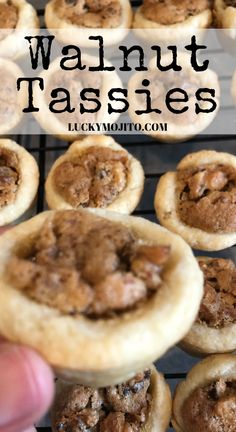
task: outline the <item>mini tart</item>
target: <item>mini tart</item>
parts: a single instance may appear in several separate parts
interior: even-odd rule
[[[205,432],[217,432],[221,431],[233,432],[235,428],[236,404],[236,356],[228,354],[220,354],[208,357],[196,365],[192,369],[188,374],[186,380],[180,383],[176,389],[173,402],[173,414],[172,423],[176,432],[196,432],[202,430]],[[186,422],[191,422],[191,429],[187,426]],[[225,429],[222,428],[227,425]]]
[[[100,387],[111,385],[127,380],[162,355],[173,345],[187,334],[197,314],[203,292],[203,276],[189,246],[179,237],[159,226],[144,219],[101,210],[81,210],[73,210],[45,212],[3,234],[0,238],[0,333],[10,340],[28,345],[37,350],[54,368],[64,379],[91,386]],[[135,272],[124,273],[123,285],[117,284],[116,275],[120,281],[119,271],[131,257],[127,237],[135,238],[135,245],[141,248],[162,252],[167,259],[164,265],[159,265],[153,270],[144,274],[146,282],[134,276],[137,272],[137,259]],[[75,269],[80,269],[85,285],[76,285],[76,289],[81,297],[65,294],[68,273],[67,258],[76,253],[76,260],[81,259],[83,264],[76,264]],[[40,259],[56,259],[56,274],[43,268],[40,274],[45,276],[41,285],[36,283],[37,277],[29,287],[28,296],[24,290],[29,279],[36,272],[31,272],[34,263],[38,264]],[[92,276],[94,281],[96,290],[91,309],[91,301],[89,309],[84,302],[84,313],[76,313],[75,297],[80,306],[91,292],[92,285],[88,286],[87,282]],[[139,300],[137,294],[147,291],[148,284],[154,282],[160,271],[159,284],[151,294],[150,300],[147,298],[135,303],[128,300]],[[119,245],[122,255],[111,255],[113,243]],[[100,276],[118,265],[118,269],[105,279]],[[58,286],[62,290],[56,294],[48,290],[49,286]],[[32,300],[43,296],[46,291],[43,303]],[[53,247],[54,235],[59,246]],[[126,309],[119,307],[123,302],[127,305]],[[38,292],[34,291],[39,285],[43,287]],[[109,309],[111,303],[110,315],[104,315]],[[69,265],[69,275],[74,273]],[[109,286],[113,286],[113,290],[109,291]],[[57,307],[51,307],[56,301]],[[132,270],[135,263],[132,259]],[[106,234],[106,226],[110,227]],[[19,290],[19,282],[23,284]],[[62,240],[66,245],[63,249]],[[95,284],[100,284],[98,290]]]
[[[198,317],[190,331],[180,344],[182,348],[195,354],[209,354],[231,352],[236,351],[236,314],[235,310],[236,298],[236,291],[235,284],[236,270],[232,261],[220,258],[199,257],[198,260],[205,276],[205,284],[204,297],[200,309]]]
[[[234,204],[234,175],[236,175],[236,157],[230,154],[220,152],[204,150],[185,156],[177,166],[177,172],[169,172],[162,176],[157,186],[154,203],[158,219],[167,228],[180,235],[194,248],[203,250],[214,251],[220,250],[234,245],[236,241],[236,225],[234,229],[234,219],[236,222],[236,204]],[[179,213],[179,209],[180,204],[186,221],[195,218],[191,225],[185,223]],[[183,190],[184,181],[178,181],[179,176],[186,175],[187,182],[185,191]],[[222,182],[228,182],[222,188]],[[191,190],[189,190],[189,181],[191,186]],[[189,193],[193,194],[191,199]]]
[[[16,88],[16,82],[19,77],[23,77],[24,75],[22,71],[15,63],[10,60],[0,58],[0,73],[1,77],[0,88],[0,134],[5,135],[9,133],[12,133],[22,120],[23,116],[22,110],[27,102],[28,95],[26,89],[21,89],[21,92],[18,92]]]
[[[115,387],[111,387],[99,389],[93,389],[90,387],[85,387],[58,379],[56,385],[56,395],[51,412],[53,432],[66,431],[66,427],[70,425],[72,429],[79,423],[88,427],[94,425],[94,431],[109,432],[114,429],[114,425],[119,425],[123,426],[125,419],[125,427],[132,426],[133,421],[139,432],[166,432],[168,427],[171,415],[171,407],[172,403],[170,389],[163,376],[152,365],[151,369],[147,369],[130,380]],[[141,421],[136,417],[140,416]]]
[[[135,33],[142,39],[155,42],[157,41],[165,43],[173,41],[176,42],[180,42],[189,38],[199,30],[199,34],[201,35],[201,31],[209,27],[212,22],[212,12],[209,1],[203,0],[195,0],[191,2],[188,0],[164,0],[164,2],[159,0],[144,0],[142,6],[139,7],[134,15],[133,26]],[[199,8],[199,3],[203,4]],[[189,15],[185,12],[189,10]],[[196,6],[198,10],[196,13]]]
[[[128,33],[131,26],[133,15],[131,5],[129,0],[99,0],[95,2],[92,0],[50,0],[47,4],[45,10],[45,20],[47,28],[55,34],[58,40],[63,43],[70,43],[89,48],[93,48],[97,47],[97,41],[94,42],[88,39],[91,34],[94,36],[98,35],[102,35],[104,41],[104,45],[108,46],[118,43],[125,38]],[[85,23],[77,24],[78,21],[73,22],[70,17],[70,14],[79,18],[86,17]],[[114,21],[113,12],[114,14],[114,7],[120,9],[120,19]],[[99,16],[103,15],[102,9],[107,17],[107,19],[100,22]],[[60,12],[58,4],[65,9],[64,13]],[[100,12],[95,11],[96,4]],[[91,6],[94,11],[91,13],[89,9]],[[88,13],[84,13],[88,7]]]
[[[100,136],[89,136],[80,141],[75,141],[64,155],[57,159],[53,165],[48,175],[45,186],[47,203],[51,209],[70,209],[82,207],[98,207],[126,214],[132,213],[132,212],[138,204],[143,191],[144,183],[144,173],[140,162],[118,144],[115,141],[112,137],[102,135]],[[96,154],[101,155],[101,159],[94,160]],[[90,167],[85,172],[85,165],[88,166],[90,162]],[[86,183],[86,178],[89,183]]]
[[[236,4],[235,0],[215,0],[214,3],[214,12],[216,23],[219,28],[225,29],[224,31],[230,38],[235,39],[236,37]]]
[[[24,34],[28,35],[28,31],[31,30],[31,36],[34,29],[39,29],[39,20],[35,8],[28,2],[24,0],[0,0],[0,27],[1,31],[0,38],[0,56],[15,59],[22,57],[28,53],[28,47],[24,38]]]
[[[68,131],[68,123],[89,123],[93,122],[110,123],[116,122],[120,115],[119,113],[108,114],[107,109],[107,105],[109,101],[108,94],[109,90],[113,88],[123,88],[122,83],[118,75],[115,71],[104,71],[100,73],[88,71],[88,67],[93,66],[97,66],[98,58],[86,54],[82,56],[82,64],[88,65],[86,71],[63,71],[60,67],[60,58],[55,59],[50,65],[48,70],[42,72],[39,76],[45,80],[45,93],[40,90],[37,83],[34,88],[34,95],[39,111],[33,113],[37,121],[45,131],[67,141],[73,141],[77,138],[81,138],[85,136],[82,131]],[[71,106],[76,109],[74,113],[60,114],[55,114],[49,110],[49,103],[51,100],[50,96],[51,90],[58,87],[66,88],[70,93],[72,103]],[[81,101],[79,94],[82,89],[91,87],[95,89],[100,88],[100,97],[98,98],[102,105],[100,109],[97,113],[86,113],[82,115],[79,114],[79,105]],[[85,106],[90,109],[94,107],[94,103],[85,102]],[[119,102],[114,103],[114,108],[119,109],[123,104]],[[67,61],[66,66],[74,66],[74,60]],[[112,64],[105,59],[104,64],[106,67]],[[65,103],[59,107],[65,107]]]
[[[129,98],[130,107],[129,108],[129,114],[133,122],[142,124],[144,133],[164,142],[176,142],[186,140],[198,134],[208,127],[215,117],[219,108],[219,102],[220,90],[218,78],[215,72],[208,70],[204,72],[195,72],[192,68],[189,55],[180,51],[178,54],[178,64],[182,67],[182,71],[178,72],[171,71],[161,72],[156,68],[156,59],[154,58],[149,62],[149,72],[138,72],[133,75],[128,82]],[[196,103],[195,92],[200,88],[214,88],[216,93],[215,99],[217,106],[216,110],[211,113],[205,113],[195,114],[195,101]],[[166,93],[170,90],[179,87],[186,91],[190,100],[186,103],[180,102],[180,104],[171,104],[176,109],[182,109],[185,105],[189,106],[189,110],[185,113],[181,114],[174,114],[169,111],[165,104]],[[141,88],[146,89],[151,91],[152,104],[152,108],[157,108],[163,112],[161,114],[155,113],[138,115],[135,111],[145,109],[146,105],[146,95],[144,99],[134,91]],[[145,129],[145,123],[157,123],[159,122],[168,124],[168,130],[163,132],[162,130],[146,132]],[[172,60],[171,52],[163,55],[162,60],[162,65],[169,65]],[[142,80],[149,80],[150,83],[148,87],[142,87]],[[203,101],[201,107],[208,110],[208,103]]]
[[[0,227],[14,221],[24,213],[31,205],[37,193],[39,178],[39,173],[37,164],[34,158],[22,147],[13,141],[8,139],[0,139],[0,188],[1,192],[0,197]]]

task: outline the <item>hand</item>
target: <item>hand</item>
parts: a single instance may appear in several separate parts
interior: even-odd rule
[[[37,353],[29,348],[9,343],[0,337],[0,432],[36,432],[35,428],[31,426],[41,418],[47,411],[52,401],[54,392],[54,383],[52,370],[50,368]],[[0,228],[0,234],[4,232],[7,228]]]

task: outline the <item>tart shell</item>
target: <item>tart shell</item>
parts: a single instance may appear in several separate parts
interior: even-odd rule
[[[102,387],[125,381],[136,374],[162,355],[173,345],[184,337],[189,330],[196,317],[203,293],[203,275],[188,245],[178,236],[155,224],[143,219],[102,210],[91,210],[80,210],[90,212],[125,225],[141,240],[154,244],[171,245],[171,254],[162,276],[163,282],[156,295],[152,296],[152,301],[147,302],[136,310],[125,313],[112,319],[91,320],[83,316],[72,317],[63,315],[57,310],[38,303],[29,299],[7,281],[7,277],[4,273],[9,258],[16,253],[30,251],[37,235],[45,220],[53,217],[53,211],[43,213],[5,233],[0,238],[0,333],[9,340],[28,345],[37,350],[54,368],[57,374],[68,380],[87,385]]]
[[[4,225],[14,221],[24,213],[31,205],[36,195],[38,187],[39,179],[39,172],[37,164],[34,158],[24,148],[13,141],[8,139],[0,139],[0,148],[4,148],[15,153],[17,155],[19,163],[20,181],[16,194],[15,201],[1,208],[0,209],[0,226],[4,226]],[[4,244],[3,248],[6,246]]]
[[[131,166],[128,169],[127,183],[124,190],[118,194],[114,201],[109,204],[106,209],[126,214],[131,214],[138,204],[143,191],[144,183],[144,173],[140,162],[136,159],[124,149],[109,136],[99,135],[97,136],[87,136],[84,140],[76,141],[69,147],[69,150],[54,163],[48,175],[45,186],[46,192],[46,199],[50,209],[74,209],[57,191],[54,185],[54,173],[56,168],[64,162],[73,160],[73,157],[77,157],[91,147],[97,146],[99,148],[103,147],[125,152]]]
[[[215,0],[214,5],[214,14],[217,26],[218,27],[224,29],[224,33],[229,37],[232,39],[236,39],[236,8],[232,6],[228,6],[226,5],[224,0]]]
[[[180,235],[192,248],[210,251],[218,251],[236,244],[236,232],[228,233],[209,233],[200,229],[188,226],[182,222],[178,214],[177,207],[177,172],[168,172],[162,176],[157,186],[154,203],[157,216],[162,225],[163,225],[168,229]],[[230,154],[221,152],[203,150],[195,153],[190,154],[184,157],[178,165],[176,169],[185,169],[191,167],[212,163],[229,165],[236,169],[236,157]]]
[[[201,387],[207,385],[211,382],[217,380],[221,377],[225,379],[236,379],[236,358],[234,355],[226,354],[220,354],[216,355],[210,356],[205,359],[192,368],[192,369],[188,374],[186,380],[181,382],[177,387],[175,393],[173,401],[173,416],[172,421],[174,428],[176,432],[186,432],[183,427],[182,415],[181,414],[181,409],[184,402],[196,388]]]

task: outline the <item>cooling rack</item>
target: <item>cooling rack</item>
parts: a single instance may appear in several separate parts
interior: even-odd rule
[[[223,136],[218,134],[216,135],[200,135],[188,142],[175,144],[163,144],[144,135],[124,135],[114,136],[114,138],[140,160],[145,171],[145,186],[142,199],[134,214],[148,219],[157,222],[153,203],[156,186],[161,175],[170,170],[174,170],[178,162],[188,153],[204,149],[212,149],[220,151],[225,151],[236,155],[236,136],[230,135]],[[25,219],[46,209],[44,193],[44,183],[48,172],[53,162],[67,149],[69,144],[48,135],[31,136],[29,135],[18,135],[13,137],[16,141],[25,147],[36,159],[38,163],[40,171],[40,182],[37,200],[33,209],[24,216]],[[185,353],[177,347],[169,351],[166,355],[156,362],[157,369],[163,373],[173,391],[179,381],[184,378],[191,367],[200,360]],[[222,69],[218,67],[218,74],[220,74],[224,87],[230,87],[231,74],[225,71],[226,66],[222,64]],[[232,247],[224,251],[209,254],[213,256],[221,256],[235,260],[236,247]],[[40,18],[42,28],[44,24],[43,18],[44,12],[45,0],[32,0],[31,3],[37,7]],[[48,416],[37,424],[37,432],[51,432],[49,416]],[[235,121],[235,113],[232,106],[232,101],[228,100],[224,108],[230,117],[231,121]],[[135,7],[142,3],[138,0],[134,0],[131,4]],[[170,424],[169,432],[173,431]],[[211,56],[214,58],[214,51]]]

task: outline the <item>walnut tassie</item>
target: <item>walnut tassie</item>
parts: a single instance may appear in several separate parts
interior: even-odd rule
[[[17,59],[28,54],[28,48],[23,36],[24,32],[27,36],[30,29],[30,35],[34,35],[39,27],[39,20],[35,8],[28,2],[24,0],[2,0],[0,3],[0,52],[0,57],[5,57],[13,59]]]
[[[190,331],[180,344],[182,348],[189,352],[197,355],[201,355],[232,352],[236,350],[236,312],[235,308],[236,300],[236,271],[234,263],[230,259],[203,257],[197,257],[200,267],[204,274],[204,296],[200,308],[197,319]]]
[[[223,29],[223,33],[230,38],[235,40],[236,36],[236,4],[235,0],[214,0],[214,15],[217,26],[219,29]]]
[[[3,226],[18,219],[30,207],[33,202],[37,192],[39,180],[39,172],[37,164],[32,155],[21,146],[9,139],[0,139],[0,209],[0,226]]]
[[[133,15],[131,5],[129,0],[100,0],[96,1],[92,0],[51,0],[46,4],[45,13],[45,20],[48,30],[52,29],[52,33],[55,34],[58,40],[63,43],[73,43],[83,47],[97,48],[97,41],[93,42],[88,38],[91,36],[91,29],[94,36],[98,35],[103,37],[104,45],[107,46],[116,44],[126,37],[131,26]]]
[[[213,151],[202,150],[202,151],[186,155],[178,165],[176,172],[169,172],[162,176],[157,186],[155,197],[155,207],[158,219],[167,228],[183,237],[193,248],[202,250],[215,251],[234,245],[236,241],[236,157],[231,154]]]
[[[131,213],[137,205],[140,199],[143,190],[144,182],[144,173],[140,162],[136,159],[121,146],[110,136],[98,135],[100,136],[89,136],[81,140],[75,141],[64,155],[57,159],[53,165],[48,175],[45,186],[46,190],[46,199],[48,204],[51,209],[69,209],[83,207],[87,207],[104,208],[126,214]]]
[[[69,383],[58,379],[56,385],[56,395],[53,406],[51,411],[52,425],[53,432],[72,430],[82,431],[86,428],[92,427],[94,432],[109,432],[112,430],[126,430],[132,432],[165,432],[168,427],[171,414],[171,396],[169,388],[162,375],[153,366],[142,373],[138,373],[135,377],[128,381],[117,386],[97,389]]]
[[[143,4],[138,8],[134,15],[133,26],[135,33],[139,37],[148,41],[163,43],[172,42],[178,43],[186,40],[194,34],[198,33],[201,37],[203,35],[201,31],[211,26],[212,20],[212,14],[211,5],[209,0],[194,0],[190,2],[187,0],[166,0],[162,1],[148,0],[143,0]]]
[[[63,379],[91,386],[100,387],[116,384],[129,379],[165,353],[167,349],[182,339],[191,327],[198,311],[203,292],[203,276],[189,246],[179,237],[155,224],[143,219],[102,210],[81,209],[45,212],[3,234],[0,239],[0,333],[10,340],[26,344],[37,350]],[[15,325],[16,321],[22,325]]]
[[[196,365],[192,369],[188,374],[186,380],[181,382],[177,387],[174,395],[173,404],[173,412],[172,423],[176,432],[197,432],[201,431],[208,432],[234,432],[236,425],[236,356],[228,354],[219,354],[208,357]]]

